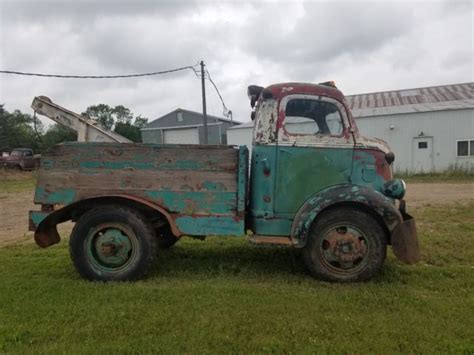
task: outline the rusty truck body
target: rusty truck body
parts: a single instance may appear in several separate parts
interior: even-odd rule
[[[6,156],[0,157],[0,165],[4,168],[9,168],[19,170],[32,170],[38,168],[40,164],[41,155],[37,154],[34,154],[33,150],[29,148],[15,148]]]
[[[391,168],[394,156],[385,142],[364,137],[360,134],[342,93],[331,83],[314,84],[286,83],[265,87],[249,86],[249,95],[255,121],[251,162],[246,146],[174,145],[101,143],[66,143],[55,146],[42,160],[34,200],[41,205],[41,211],[30,211],[30,227],[39,246],[47,247],[60,241],[56,225],[69,220],[76,222],[69,241],[71,257],[78,273],[91,280],[134,280],[146,274],[159,248],[170,247],[184,236],[203,238],[207,236],[234,237],[249,237],[253,243],[301,248],[305,263],[311,275],[325,280],[344,282],[367,280],[375,275],[384,262],[387,245],[391,245],[396,256],[405,262],[414,263],[420,259],[414,219],[406,211],[404,197],[406,186],[402,180],[393,179]]]

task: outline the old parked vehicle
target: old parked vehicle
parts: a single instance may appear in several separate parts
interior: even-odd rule
[[[404,181],[392,177],[391,166],[395,156],[384,141],[365,138],[360,134],[342,93],[331,83],[314,84],[286,83],[263,88],[251,85],[249,92],[255,123],[252,154],[249,175],[248,150],[243,146],[124,144],[112,143],[67,143],[55,146],[42,160],[35,196],[35,204],[41,204],[41,211],[30,211],[30,227],[39,246],[46,247],[61,241],[55,225],[68,220],[76,222],[70,240],[70,254],[77,271],[89,280],[134,280],[144,276],[150,268],[159,247],[170,247],[183,236],[202,238],[209,235],[244,237],[249,229],[254,233],[249,238],[255,244],[276,244],[301,249],[307,269],[315,277],[331,281],[347,282],[371,279],[381,267],[386,256],[386,247],[390,244],[397,258],[411,264],[420,259],[414,219],[405,212],[404,196],[406,188]]]
[[[7,168],[11,168],[19,170],[30,170],[38,168],[40,164],[40,155],[38,154],[35,155],[32,149],[26,148],[16,148],[11,151],[9,155],[0,157],[0,166]]]

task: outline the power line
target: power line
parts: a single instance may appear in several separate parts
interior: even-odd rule
[[[126,78],[139,77],[152,76],[170,73],[176,72],[184,70],[190,69],[197,75],[196,69],[194,68],[197,64],[193,66],[188,66],[176,68],[168,70],[154,72],[134,74],[118,75],[65,75],[55,74],[33,73],[28,72],[12,71],[0,70],[0,74],[6,74],[28,76],[44,77],[57,78],[80,79],[109,79]]]
[[[206,71],[207,77],[215,89],[220,99],[223,106],[223,115],[227,117],[232,115],[232,111],[228,109],[219,90],[217,86],[212,79],[208,70],[206,68]]]
[[[197,77],[202,79],[202,75],[210,81],[217,93],[223,107],[223,115],[232,119],[232,111],[228,109],[218,88],[207,69],[205,73],[202,74],[195,68],[201,64],[198,63],[192,66],[186,66],[162,71],[143,73],[134,74],[112,75],[73,75],[51,74],[27,72],[16,71],[0,70],[0,74],[4,74],[25,76],[29,76],[53,78],[74,79],[111,79],[126,78],[141,77],[161,75],[190,69]]]

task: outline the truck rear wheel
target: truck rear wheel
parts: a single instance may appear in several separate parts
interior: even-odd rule
[[[76,269],[85,278],[95,281],[129,281],[141,278],[149,271],[157,251],[157,242],[153,230],[144,218],[138,213],[132,209],[110,205],[92,209],[85,213],[77,222],[72,232],[69,247],[71,258]]]
[[[348,282],[368,280],[378,272],[382,265],[386,256],[386,240],[384,231],[376,220],[368,214],[357,209],[344,207],[339,209],[330,210],[319,217],[312,226],[308,235],[308,239],[303,251],[303,255],[305,263],[313,277],[319,278],[327,281]]]

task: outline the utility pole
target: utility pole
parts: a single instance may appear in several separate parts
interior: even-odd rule
[[[205,65],[203,61],[200,62],[201,70],[201,76],[202,96],[203,116],[204,139],[204,144],[208,144],[208,136],[207,115],[206,101],[205,84],[205,71],[204,69]]]

